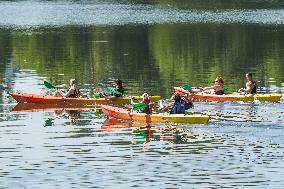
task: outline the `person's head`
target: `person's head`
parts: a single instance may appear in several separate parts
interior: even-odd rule
[[[115,84],[119,86],[123,85],[122,84],[122,80],[118,79],[116,81],[115,79]]]
[[[217,77],[214,81],[215,84],[222,84],[223,86],[224,82],[224,79],[221,77]]]
[[[144,93],[142,96],[142,98],[143,100],[149,98],[149,97],[148,93]]]
[[[171,98],[173,100],[176,102],[180,102],[181,101],[181,97],[178,93],[174,93]]]
[[[246,79],[250,81],[252,80],[252,73],[248,72],[247,74],[246,72]]]
[[[69,84],[71,86],[76,84],[76,80],[74,79],[70,79]]]

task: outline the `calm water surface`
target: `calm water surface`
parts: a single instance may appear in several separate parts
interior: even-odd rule
[[[284,89],[284,18],[283,2],[259,0],[251,1],[198,1],[192,0],[175,2],[170,0],[160,1],[124,1],[4,1],[0,2],[0,151],[0,188],[150,188],[284,188],[284,158],[284,109],[283,100],[279,103],[196,103],[189,113],[209,114],[212,118],[207,126],[197,125],[187,125],[153,124],[151,130],[141,123],[130,123],[107,119],[94,109],[84,111],[62,110],[42,112],[11,112],[16,104],[1,86],[7,86],[8,90],[41,94],[53,94],[43,86],[43,81],[48,80],[55,84],[67,83],[70,78],[76,78],[80,87],[89,96],[93,96],[94,92],[111,85],[114,78],[121,78],[124,82],[129,95],[140,94],[147,92],[167,98],[173,91],[173,87],[183,84],[194,86],[204,86],[211,85],[216,76],[222,75],[229,87],[229,92],[233,92],[244,85],[244,72],[251,71],[258,83],[258,92],[283,93]]]

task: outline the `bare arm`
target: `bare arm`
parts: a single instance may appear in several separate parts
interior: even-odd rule
[[[73,90],[71,87],[64,96],[67,97],[69,97]]]
[[[253,88],[253,83],[251,81],[246,83],[246,87],[245,92],[249,93],[250,94],[252,92]]]
[[[202,88],[202,90],[206,90],[215,89],[216,85],[212,85],[214,86],[206,87]]]

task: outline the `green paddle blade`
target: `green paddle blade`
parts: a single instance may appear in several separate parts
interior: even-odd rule
[[[148,106],[146,105],[148,104],[142,103],[137,104],[133,105],[132,109],[135,110],[140,110]]]
[[[192,87],[187,85],[184,85],[180,87],[183,88],[185,90],[191,91],[192,89]]]
[[[107,90],[112,93],[119,95],[120,95],[124,94],[111,87],[108,87]]]
[[[45,88],[46,87],[49,89],[55,89],[55,88],[52,84],[47,81],[44,81]]]
[[[230,88],[226,85],[224,85],[224,92],[227,93],[229,89]]]

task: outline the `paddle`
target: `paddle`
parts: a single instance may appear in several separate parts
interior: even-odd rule
[[[229,91],[229,87],[226,85],[224,85],[224,93],[227,93]]]
[[[146,105],[148,104],[146,104],[142,102],[143,103],[140,103],[133,105],[132,109],[135,110],[140,110],[148,106]]]
[[[47,81],[44,81],[45,88],[46,87],[49,89],[56,89],[56,87],[52,85],[52,84]]]
[[[187,85],[182,85],[181,88],[183,88],[185,90],[191,91],[192,89],[192,87]]]
[[[107,90],[112,93],[119,95],[120,95],[124,94],[111,87],[107,87]]]

